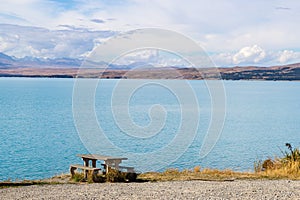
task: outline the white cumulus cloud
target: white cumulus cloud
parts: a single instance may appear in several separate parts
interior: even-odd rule
[[[183,59],[176,55],[172,53],[161,50],[153,49],[147,49],[145,50],[139,50],[132,52],[129,53],[122,56],[114,62],[114,64],[125,65],[131,65],[133,64],[138,67],[162,67],[179,66],[183,66],[188,67],[191,65],[188,63]]]
[[[255,63],[259,63],[261,61],[266,57],[266,53],[262,48],[257,45],[255,45],[251,47],[246,47],[242,48],[239,52],[234,55],[232,59],[234,64],[247,63],[251,62]]]
[[[226,53],[221,53],[213,54],[211,57],[218,67],[219,66],[223,66],[221,67],[229,66],[233,66],[237,65],[242,66],[250,65],[265,66],[269,66],[281,64],[297,63],[300,62],[300,52],[290,50],[268,51],[257,45],[252,45],[254,46],[249,46],[241,48],[240,50],[236,52]]]
[[[280,62],[278,63],[296,62],[299,62],[300,60],[300,52],[295,52],[291,50],[284,50],[279,52],[277,58],[278,56],[277,60]]]

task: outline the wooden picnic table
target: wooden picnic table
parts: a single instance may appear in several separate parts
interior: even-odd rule
[[[110,169],[114,169],[119,171],[124,170],[126,170],[126,173],[134,177],[133,179],[137,178],[136,177],[136,174],[134,168],[135,167],[132,167],[120,166],[123,160],[127,160],[127,158],[123,157],[117,157],[107,156],[95,154],[78,154],[77,156],[82,158],[83,162],[84,162],[83,165],[79,164],[71,164],[70,167],[70,172],[73,178],[75,174],[75,170],[79,169],[83,170],[84,174],[84,179],[87,179],[89,171],[90,172],[91,172],[93,176],[93,178],[96,178],[100,170],[101,172],[101,168],[97,167],[97,160],[100,160],[104,162],[104,164],[100,164],[104,166],[105,172],[103,170],[102,174],[106,174],[108,173]]]
[[[78,154],[77,156],[82,158],[84,162],[84,166],[86,167],[90,167],[90,160],[92,162],[92,166],[91,167],[96,168],[96,162],[97,160],[101,160],[104,161],[104,164],[105,168],[107,174],[108,172],[110,167],[114,168],[117,170],[119,170],[120,166],[120,162],[121,164],[123,160],[127,160],[129,158],[121,157],[114,157],[101,155],[95,154]],[[122,166],[121,168],[123,168]]]

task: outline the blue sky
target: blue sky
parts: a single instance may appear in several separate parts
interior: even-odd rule
[[[229,0],[156,0],[149,1],[143,0],[114,1],[110,0],[0,0],[0,30],[4,23],[12,25],[7,31],[0,31],[0,52],[19,57],[29,56],[40,57],[59,57],[63,56],[78,57],[83,57],[97,45],[103,41],[119,32],[127,31],[138,28],[147,28],[152,27],[173,30],[192,38],[209,52],[213,59],[219,66],[234,65],[259,65],[282,64],[300,62],[300,29],[299,25],[300,17],[300,2],[296,0],[268,0],[264,1],[258,0],[249,1]],[[32,36],[38,27],[44,28],[47,38],[41,36],[41,30],[33,37],[36,41],[32,41]],[[18,26],[27,26],[32,28],[26,30]],[[111,34],[102,34],[102,31],[111,32]],[[61,30],[65,31],[66,36],[62,35]],[[76,53],[72,50],[77,47]],[[70,51],[69,55],[64,52]],[[81,39],[80,33],[84,35]],[[88,42],[87,47],[83,46]],[[45,45],[36,45],[36,43]]]

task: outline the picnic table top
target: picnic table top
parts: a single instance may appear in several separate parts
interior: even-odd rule
[[[102,155],[94,154],[77,154],[78,157],[89,159],[94,160],[101,160],[105,161],[112,160],[126,160],[129,158],[121,157],[115,157]]]

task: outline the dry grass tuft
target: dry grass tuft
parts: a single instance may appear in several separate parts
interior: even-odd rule
[[[194,169],[195,174],[196,173],[200,172],[201,167],[199,166],[195,166]]]
[[[284,156],[285,157],[279,158],[275,158],[274,160],[270,158],[264,161],[260,161],[256,162],[255,166],[255,170],[256,174],[269,178],[274,179],[289,179],[300,180],[300,150],[297,148],[292,148],[291,144],[287,143],[286,144],[286,145],[289,151],[287,151],[283,152]]]
[[[272,162],[274,165],[268,168],[264,168],[256,173],[262,176],[273,179],[287,179],[300,180],[300,161],[296,161],[282,162],[282,160],[276,160]]]

